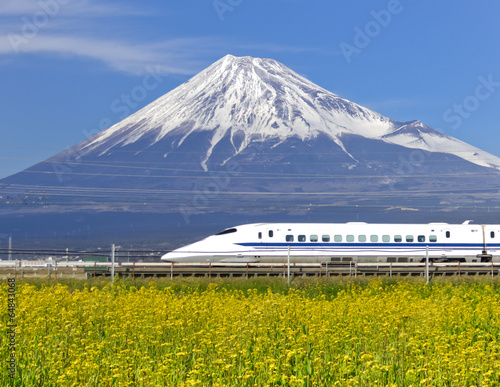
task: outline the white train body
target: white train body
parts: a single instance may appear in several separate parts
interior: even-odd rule
[[[263,223],[242,225],[230,228],[192,244],[177,249],[164,255],[161,259],[170,262],[287,262],[289,255],[291,262],[420,262],[424,260],[428,249],[429,258],[434,261],[458,261],[469,262],[500,261],[500,225],[481,225],[471,224],[467,221],[462,224],[433,223],[425,224],[382,224],[352,223],[338,224],[316,223]]]

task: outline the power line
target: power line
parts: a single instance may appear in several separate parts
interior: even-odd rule
[[[25,146],[8,146],[0,145],[0,148],[13,149],[28,149],[33,150],[33,149],[54,151],[59,153],[75,151],[72,148],[76,148],[78,144],[75,144],[74,146],[62,149],[49,147]],[[170,153],[181,154],[199,154],[199,151],[168,150],[154,150],[148,149],[140,153],[166,154]],[[372,151],[362,152],[365,154],[390,154],[407,153],[403,150],[401,151],[382,151],[378,152]],[[138,150],[130,150],[109,148],[106,152],[119,153],[138,153]],[[259,150],[261,142],[254,142],[249,144],[249,146],[245,149],[254,150]],[[500,152],[500,148],[489,148],[485,149],[479,149],[480,151],[487,152]],[[306,152],[273,152],[273,154],[310,154]],[[472,150],[458,150],[452,152],[459,153],[470,153]],[[222,155],[226,154],[231,156],[232,152],[226,151],[228,152],[219,152],[218,154]],[[431,153],[433,152],[417,148],[407,148],[413,150],[419,150]],[[318,154],[332,154],[329,152],[322,152]]]
[[[491,176],[491,172],[486,172],[481,173],[473,172],[458,172],[442,174],[416,174],[404,175],[400,174],[372,175],[330,175],[300,174],[296,174],[277,172],[238,172],[230,173],[224,170],[214,171],[207,175],[155,175],[133,174],[94,173],[86,172],[75,172],[69,171],[65,172],[51,171],[32,171],[26,170],[19,173],[43,174],[58,175],[58,176],[65,175],[108,177],[125,177],[144,178],[148,179],[153,178],[186,179],[217,179],[216,173],[224,173],[229,175],[227,177],[223,176],[218,178],[241,179],[248,179],[249,176],[237,176],[241,174],[251,175],[250,178],[257,179],[278,179],[282,180],[291,179],[369,179],[392,178],[419,178],[442,177],[466,177]],[[172,171],[183,172],[192,172],[203,173],[202,171],[196,170],[169,169]]]
[[[198,194],[201,190],[157,189],[149,189],[107,188],[67,186],[67,187],[27,185],[11,185],[11,195],[17,188],[23,191],[17,194],[44,195],[94,197],[124,194],[128,195],[132,194],[136,195],[141,194],[146,195],[185,194]],[[355,194],[364,196],[373,194],[378,195],[385,195],[393,193],[409,194],[412,193],[423,193],[428,192],[453,194],[458,191],[452,191],[447,187],[439,189],[403,190],[379,191],[363,191],[313,192],[303,192],[269,191],[265,192],[255,191],[221,191],[207,192],[207,194],[218,195],[260,195],[264,196],[275,195],[297,195],[301,196],[308,195],[321,195],[330,196]],[[474,192],[495,191],[489,193],[498,193],[500,188],[495,185],[490,187],[468,188],[459,189],[459,192]],[[82,193],[78,191],[88,191]],[[27,190],[32,190],[32,192],[26,191]],[[2,188],[0,184],[0,192]]]
[[[58,160],[50,159],[41,161],[37,159],[0,157],[0,160],[32,161],[38,164],[43,163],[70,165],[101,165],[102,161],[83,160],[78,158],[74,158],[80,161],[62,160]],[[329,153],[315,152],[314,154],[302,152],[273,152],[272,155],[291,155],[295,156],[302,155],[308,155],[321,156],[323,155],[336,156],[336,153]],[[103,160],[107,163],[132,164],[157,164],[161,161],[143,161],[129,160],[125,161]],[[434,160],[419,160],[418,164],[449,162],[460,162],[465,161],[457,155],[458,159]],[[363,152],[363,155],[368,154],[384,155],[389,154],[407,154],[407,152],[399,151],[401,152]],[[345,164],[347,161],[341,161],[337,162],[329,162],[325,163],[313,162],[309,164],[322,165],[338,165]],[[252,165],[261,163],[265,165],[266,161],[253,160],[248,162],[238,161],[238,164],[248,164]],[[474,160],[480,161],[496,160],[499,158],[491,154],[492,157],[479,157]],[[374,161],[378,164],[397,164],[402,162],[400,160],[390,161],[384,161]],[[175,164],[189,164],[200,165],[202,162],[188,161],[176,161]],[[217,156],[227,156],[232,157],[237,155],[230,153],[216,153]],[[174,155],[183,154],[199,154],[199,152],[179,152],[175,151]],[[453,155],[457,153],[471,153],[471,151],[453,151]],[[119,167],[118,165],[106,165],[108,166]],[[162,168],[155,168],[151,167],[150,169],[164,169]],[[128,151],[134,153],[138,151]],[[258,152],[255,156],[260,155]]]

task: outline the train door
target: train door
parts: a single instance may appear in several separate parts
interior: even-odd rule
[[[442,237],[439,239],[443,241],[443,244],[444,242],[443,249],[441,255],[441,259],[445,259],[453,254],[452,243],[452,233],[451,229],[447,228],[446,228],[442,230]]]
[[[275,235],[276,233],[274,229],[270,228],[268,228],[267,230],[266,228],[265,238],[265,242],[268,243],[273,243],[275,240]]]
[[[270,249],[270,244],[276,241],[276,230],[275,230],[271,228],[267,228],[262,231],[262,234],[261,245],[258,259],[262,259],[263,260],[268,261],[273,259],[274,258],[268,254],[272,254],[269,249]]]
[[[491,254],[491,258],[498,257],[500,249],[500,231],[498,227],[492,226],[485,226],[485,241],[487,245],[488,250],[487,251],[490,256]]]

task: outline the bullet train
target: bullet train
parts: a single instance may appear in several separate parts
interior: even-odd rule
[[[459,261],[464,262],[479,262],[500,261],[500,225],[477,225],[466,221],[461,224],[434,223],[424,224],[372,224],[357,222],[339,224],[315,223],[265,223],[247,224],[229,228],[195,243],[180,248],[163,255],[161,259],[168,262],[211,262],[234,263],[279,262],[314,262],[424,262],[428,253],[430,261],[441,262]]]

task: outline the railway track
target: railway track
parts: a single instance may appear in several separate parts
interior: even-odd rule
[[[138,264],[115,267],[115,275],[130,277],[177,277],[181,276],[202,277],[253,277],[266,276],[285,277],[288,273],[288,268],[286,264],[218,264],[214,263],[192,264],[172,264],[168,263],[153,266]],[[391,263],[383,264],[362,263],[340,264],[297,264],[290,264],[290,276],[308,276],[324,277],[343,276],[347,277],[366,276],[425,276],[426,270],[425,264],[395,264]],[[435,264],[429,265],[429,276],[484,275],[496,276],[500,275],[500,264],[467,264]],[[92,268],[88,268],[87,273],[92,274]],[[101,275],[109,274],[102,271]]]
[[[228,277],[285,277],[289,274],[287,264],[277,263],[236,263],[232,264],[224,263],[165,263],[119,263],[115,265],[114,270],[115,276],[124,278],[185,277],[203,277],[207,278]],[[426,276],[426,263],[350,263],[334,264],[330,263],[291,263],[290,268],[290,276],[321,277],[396,276]],[[76,262],[60,262],[56,264],[46,264],[41,262],[31,263],[27,261],[7,264],[4,260],[0,266],[0,277],[21,277],[82,278],[105,277],[111,276],[111,263],[101,262],[86,263]],[[429,265],[429,277],[446,276],[469,276],[486,275],[495,277],[500,275],[500,263],[434,263]]]

